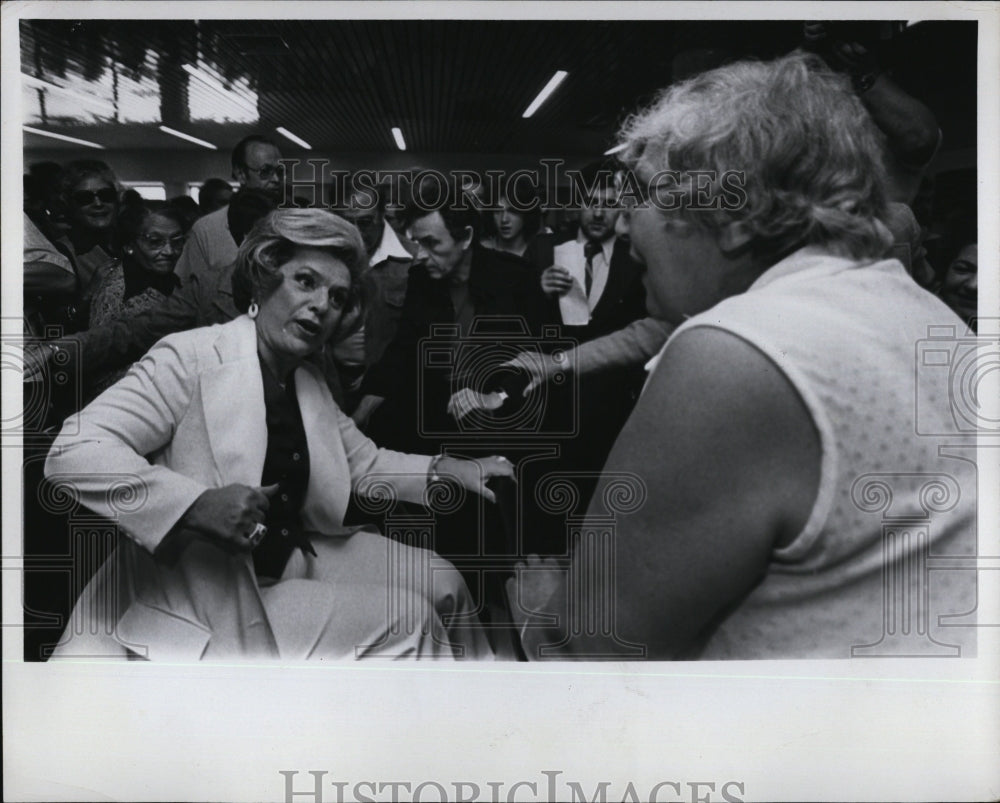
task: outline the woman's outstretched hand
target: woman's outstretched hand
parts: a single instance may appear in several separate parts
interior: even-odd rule
[[[467,489],[482,496],[494,504],[496,500],[494,493],[485,485],[488,481],[496,477],[507,477],[511,479],[515,478],[514,467],[509,460],[501,456],[493,456],[485,458],[469,459],[463,459],[451,457],[442,457],[437,465],[437,471],[441,476],[453,478],[461,485]]]
[[[278,484],[261,487],[254,487],[238,484],[233,484],[216,489],[210,489],[202,493],[181,519],[179,524],[218,538],[244,549],[251,549],[260,540],[250,538],[263,523],[270,504],[269,500],[278,490]]]

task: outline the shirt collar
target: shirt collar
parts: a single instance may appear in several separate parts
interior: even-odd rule
[[[606,263],[610,264],[616,240],[616,235],[613,235],[602,243],[602,250]],[[576,240],[582,246],[587,240],[587,239],[579,229]]]
[[[379,246],[374,254],[370,257],[369,264],[373,266],[378,264],[390,257],[406,259],[410,259],[411,255],[402,245],[398,237],[388,221],[384,221],[383,226],[383,235]]]

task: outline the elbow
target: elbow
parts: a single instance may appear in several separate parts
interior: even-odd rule
[[[928,112],[927,119],[916,118],[914,124],[898,136],[894,149],[898,158],[906,164],[923,166],[930,162],[938,150],[941,138],[941,134],[932,115]]]

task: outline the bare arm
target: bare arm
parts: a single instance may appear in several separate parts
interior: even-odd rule
[[[617,566],[613,612],[620,637],[646,647],[648,658],[667,659],[681,656],[725,609],[745,596],[763,576],[774,547],[789,542],[806,524],[819,486],[820,440],[801,398],[776,366],[753,346],[725,331],[701,327],[684,333],[669,347],[610,455],[604,472],[630,472],[646,485],[646,501],[636,512],[618,516],[615,550]],[[560,642],[564,628],[527,628],[524,640],[528,658],[539,658],[539,645]],[[599,552],[576,549],[572,557],[575,575],[592,577],[599,572]],[[565,616],[565,573],[545,609]],[[594,645],[578,636],[563,647],[563,657],[586,653]],[[544,573],[528,573],[522,583],[545,582]],[[589,513],[600,514],[601,484]],[[592,602],[601,589],[584,587],[584,597]],[[532,588],[522,588],[522,598],[532,598]]]

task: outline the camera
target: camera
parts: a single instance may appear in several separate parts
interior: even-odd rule
[[[995,382],[1000,372],[1000,337],[977,336],[970,331],[960,336],[955,325],[928,326],[928,337],[916,343],[915,409],[917,435],[930,436],[978,435],[995,436],[1000,434],[1000,413],[995,395],[988,390],[991,379]]]
[[[429,336],[418,343],[420,368],[418,384],[419,426],[422,437],[477,436],[503,434],[505,438],[544,437],[571,438],[578,433],[576,374],[574,360],[576,341],[560,336],[559,326],[543,326],[540,337],[532,336],[524,318],[513,316],[482,316],[474,320],[467,335],[462,336],[458,324],[439,324],[432,327]],[[456,420],[445,412],[450,396],[464,388],[484,394],[498,393],[504,401],[500,408],[492,411],[478,410]],[[523,369],[505,364],[524,353],[540,357],[547,356],[566,366],[527,395],[522,395],[530,377]]]

